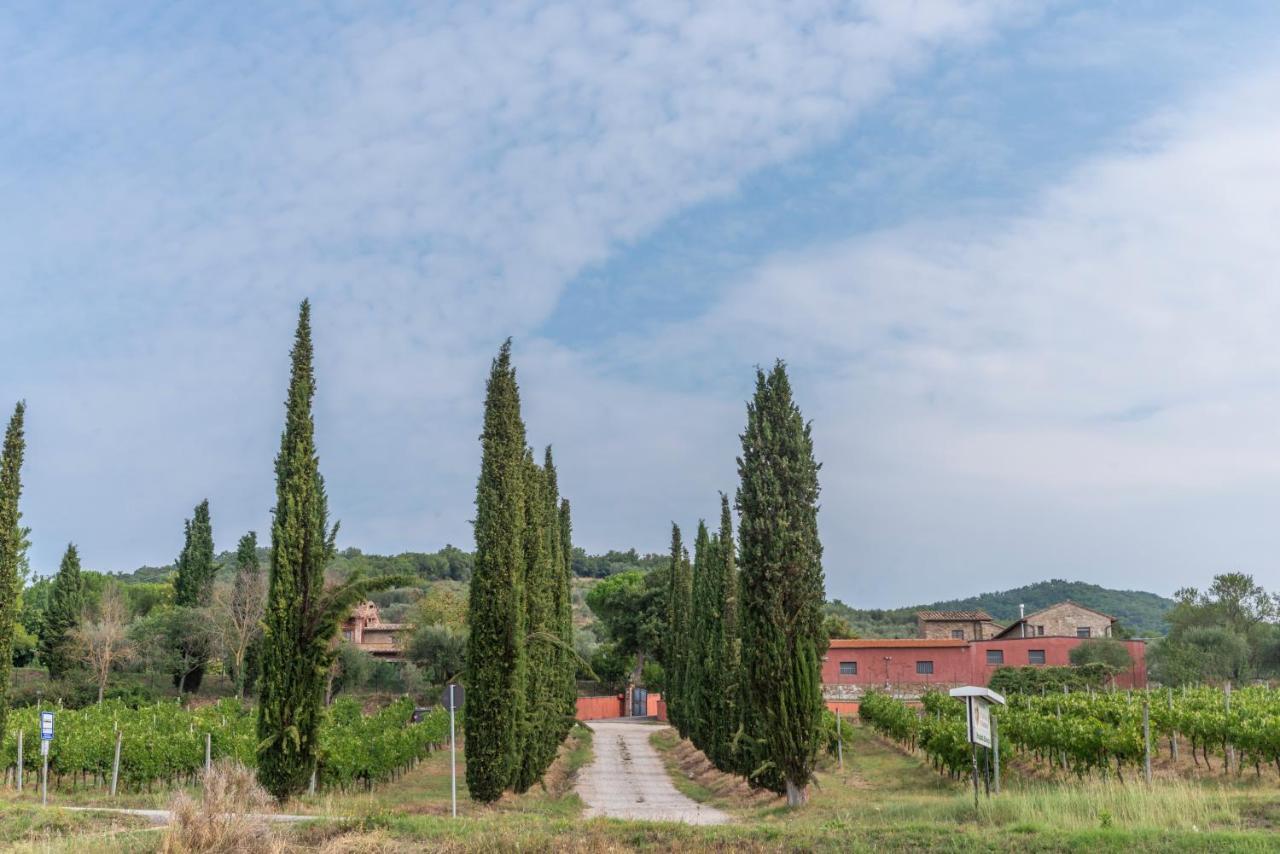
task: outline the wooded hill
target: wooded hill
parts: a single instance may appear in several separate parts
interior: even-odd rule
[[[1108,589],[1094,584],[1053,579],[1008,590],[896,609],[855,609],[838,600],[828,603],[826,611],[846,619],[859,637],[913,637],[917,631],[915,612],[922,610],[984,610],[1003,626],[1018,618],[1020,604],[1024,605],[1028,614],[1066,599],[1117,617],[1124,629],[1139,637],[1162,636],[1169,630],[1163,616],[1176,604],[1172,600],[1150,592]]]

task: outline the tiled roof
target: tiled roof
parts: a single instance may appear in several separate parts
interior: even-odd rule
[[[938,647],[962,647],[967,645],[967,641],[960,639],[930,639],[905,638],[901,639],[831,639],[829,648],[836,649],[882,648],[915,648]]]
[[[980,610],[962,611],[936,611],[929,610],[917,612],[917,617],[922,620],[929,621],[991,621],[992,617],[984,611]]]

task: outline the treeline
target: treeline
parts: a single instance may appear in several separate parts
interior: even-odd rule
[[[1175,593],[1175,605],[1166,615],[1168,635],[1148,649],[1148,664],[1151,677],[1165,685],[1233,682],[1237,684],[1255,679],[1280,679],[1280,595],[1269,593],[1247,573],[1229,573],[1216,576],[1208,589],[1182,588]]]
[[[575,662],[572,650],[570,504],[560,497],[551,448],[547,446],[540,466],[528,444],[509,339],[493,361],[486,389],[480,478],[477,486],[475,532],[477,544],[468,611],[469,631],[466,650],[467,710],[465,720],[466,783],[472,798],[487,802],[497,800],[508,789],[522,793],[542,778],[572,725],[576,709]]]

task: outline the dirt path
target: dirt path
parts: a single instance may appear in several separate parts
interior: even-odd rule
[[[577,791],[587,807],[586,815],[664,821],[678,821],[693,824],[719,824],[729,821],[729,816],[720,810],[699,804],[678,791],[668,776],[661,758],[649,742],[650,736],[657,731],[657,725],[651,723],[602,720],[588,724],[594,733],[593,745],[595,757],[591,765],[580,772]]]

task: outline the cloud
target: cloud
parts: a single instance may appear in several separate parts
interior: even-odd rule
[[[307,4],[276,7],[253,19],[215,5],[190,11],[148,6],[50,19],[38,10],[0,25],[9,82],[0,93],[0,114],[13,119],[0,143],[0,253],[6,260],[5,301],[23,320],[0,343],[0,358],[23,369],[5,378],[0,393],[31,399],[32,443],[26,516],[36,529],[36,565],[48,569],[65,539],[80,539],[89,565],[118,567],[175,554],[183,512],[208,494],[222,542],[265,519],[292,307],[303,294],[316,300],[321,448],[336,506],[351,541],[370,548],[424,547],[447,539],[467,541],[482,383],[488,356],[503,336],[537,329],[572,277],[691,205],[734,193],[744,177],[833,139],[899,80],[945,51],[978,43],[1019,7],[1001,2],[878,3],[733,3],[713,10],[681,2],[646,2],[607,8],[589,4],[462,4],[356,16]],[[602,470],[595,460],[578,468],[585,479]]]

